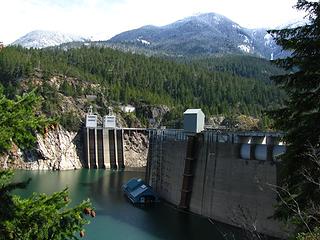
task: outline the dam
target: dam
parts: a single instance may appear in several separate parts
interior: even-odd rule
[[[146,182],[151,185],[161,198],[177,207],[217,221],[277,237],[284,237],[284,232],[280,223],[272,219],[276,202],[277,194],[272,190],[272,186],[277,185],[279,165],[278,156],[285,152],[285,145],[281,144],[282,133],[274,132],[233,132],[225,130],[204,130],[196,131],[173,129],[146,129],[112,128],[104,126],[87,126],[84,131],[86,164],[88,168],[104,168],[119,169],[124,168],[123,135],[128,134],[132,131],[139,131],[147,135],[149,139],[149,149],[145,177]]]
[[[272,219],[276,202],[277,194],[273,191],[271,186],[277,185],[277,174],[279,166],[277,156],[285,151],[285,146],[279,142],[282,133],[244,132],[205,131],[190,136],[184,130],[157,130],[150,135],[150,144],[148,164],[146,174],[146,180],[162,198],[176,206],[211,219],[239,227],[278,237],[284,237],[284,232],[279,223]]]

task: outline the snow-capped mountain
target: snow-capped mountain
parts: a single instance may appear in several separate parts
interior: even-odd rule
[[[213,13],[206,13],[185,18],[168,25],[160,27],[152,26],[148,25],[137,29],[124,32],[115,36],[108,41],[108,43],[125,45],[131,48],[140,48],[153,51],[165,53],[171,55],[184,55],[182,56],[194,55],[233,54],[249,54],[259,56],[270,59],[271,55],[275,57],[281,56],[281,50],[274,42],[271,36],[267,33],[266,29],[247,29],[242,27],[238,24],[227,18],[219,14]]]
[[[70,42],[82,42],[89,41],[89,39],[87,38],[71,34],[63,33],[62,32],[48,31],[37,30],[28,33],[22,37],[18,39],[9,45],[19,45],[26,48],[42,48],[60,45],[60,44]]]
[[[202,56],[228,54],[242,54],[258,56],[268,59],[281,57],[289,54],[282,51],[280,47],[276,45],[271,35],[267,33],[267,29],[249,29],[241,27],[240,25],[222,15],[215,13],[206,13],[188,17],[170,24],[160,27],[149,25],[136,29],[124,32],[117,35],[107,41],[93,41],[89,38],[59,32],[45,31],[34,31],[29,33],[12,43],[11,45],[20,45],[27,48],[41,48],[60,45],[64,49],[84,46],[91,46],[108,47],[138,53],[143,53],[148,55],[161,54],[173,56]],[[295,21],[276,28],[292,27],[305,24],[305,22],[299,22]]]
[[[275,29],[292,28],[294,28],[302,26],[309,24],[310,24],[310,20],[307,18],[302,18],[304,19],[298,18],[294,18],[296,19],[291,19],[291,20],[281,24],[281,25],[276,26]]]

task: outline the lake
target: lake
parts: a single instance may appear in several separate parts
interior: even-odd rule
[[[77,204],[90,197],[97,214],[96,218],[90,218],[91,223],[85,227],[86,235],[84,239],[93,240],[109,239],[124,240],[149,240],[168,239],[205,240],[205,239],[216,240],[241,239],[238,237],[231,237],[236,230],[224,224],[217,223],[213,224],[206,218],[193,214],[180,211],[172,205],[163,202],[155,206],[144,208],[135,207],[126,199],[122,192],[121,187],[123,183],[132,178],[144,178],[144,172],[130,169],[122,172],[99,169],[80,169],[82,170],[60,171],[29,171],[17,170],[15,173],[15,181],[25,180],[31,176],[32,180],[27,189],[23,190],[17,190],[14,192],[24,197],[30,196],[34,192],[45,193],[50,194],[54,192],[62,190],[67,186],[69,189],[69,194],[73,204]],[[228,238],[222,236],[228,234]]]

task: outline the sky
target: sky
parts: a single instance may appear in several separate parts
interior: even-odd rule
[[[299,12],[292,7],[296,4],[296,0],[0,0],[0,39],[4,44],[8,44],[31,31],[36,30],[40,30],[57,31],[91,37],[95,40],[105,40],[121,32],[137,28],[146,25],[151,25],[162,26],[195,14],[213,12],[221,14],[229,18],[243,27],[252,28],[270,28],[281,25],[290,21],[303,18],[304,13]]]

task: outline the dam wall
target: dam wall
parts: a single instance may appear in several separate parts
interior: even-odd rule
[[[215,220],[250,230],[255,229],[259,232],[278,237],[284,237],[285,235],[280,223],[272,219],[277,195],[272,189],[271,185],[277,185],[277,172],[278,166],[277,155],[285,151],[285,147],[279,144],[280,133],[263,133],[259,132],[237,133],[214,131],[206,131],[193,135],[188,135],[182,131],[176,130],[157,130],[150,133],[150,145],[146,179],[162,198],[176,206]]]

